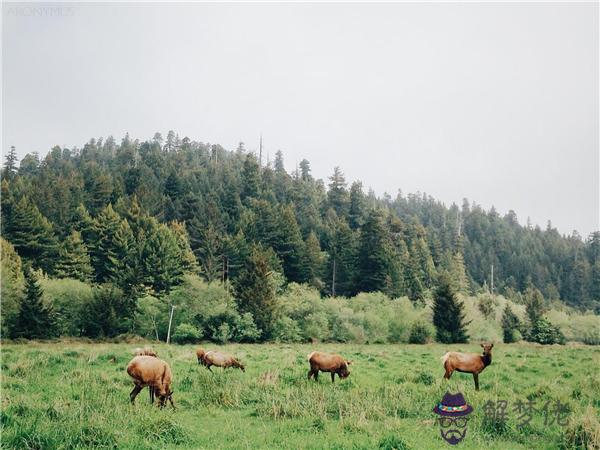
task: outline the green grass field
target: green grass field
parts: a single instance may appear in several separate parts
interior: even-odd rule
[[[487,448],[508,449],[597,448],[600,444],[600,347],[572,346],[496,345],[492,363],[480,376],[481,391],[475,392],[471,375],[455,373],[448,384],[444,380],[440,357],[447,350],[480,351],[476,344],[447,346],[438,344],[424,345],[230,345],[218,347],[239,357],[247,366],[246,372],[213,368],[214,374],[196,363],[193,346],[153,345],[161,357],[171,364],[174,375],[174,399],[177,409],[159,409],[150,405],[146,388],[138,397],[134,406],[130,405],[128,396],[133,385],[125,370],[135,344],[97,344],[64,342],[52,343],[4,344],[2,350],[2,448],[20,449],[101,448],[137,449],[200,448],[345,449],[402,448],[421,449],[454,448],[441,439],[432,409],[446,391],[461,391],[474,409],[469,421],[467,437],[457,448],[474,449]],[[339,353],[353,361],[350,378],[331,383],[328,374],[321,374],[319,382],[308,381],[306,355],[315,348]],[[512,409],[518,401],[534,400],[538,409],[559,400],[568,410],[568,425],[545,424],[543,411],[534,413],[532,422],[523,428],[517,428],[519,414]],[[483,406],[489,401],[507,400],[508,419],[505,423],[492,420],[484,414]]]

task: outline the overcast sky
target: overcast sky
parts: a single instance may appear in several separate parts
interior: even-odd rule
[[[234,149],[240,140],[254,150],[262,131],[266,152],[283,151],[288,171],[303,158],[310,160],[315,177],[326,178],[338,164],[349,181],[359,179],[378,194],[424,191],[449,205],[466,198],[488,208],[494,205],[502,215],[513,208],[523,224],[528,218],[544,227],[548,218],[564,234],[576,229],[584,236],[599,227],[598,84],[598,4],[409,4],[120,4],[3,4],[3,153],[14,144],[20,157],[33,150],[45,154],[54,145],[81,147],[89,138],[112,135],[119,140],[126,133],[143,140],[172,129],[184,136]]]

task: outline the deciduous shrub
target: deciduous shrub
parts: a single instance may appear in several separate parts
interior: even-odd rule
[[[197,343],[202,337],[202,332],[198,328],[191,324],[186,323],[182,323],[176,327],[175,331],[172,337],[173,342],[180,344],[190,344]]]

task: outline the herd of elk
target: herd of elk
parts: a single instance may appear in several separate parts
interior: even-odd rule
[[[150,394],[150,402],[153,403],[156,395],[159,400],[159,407],[164,407],[167,399],[175,409],[172,397],[173,391],[171,387],[173,381],[172,372],[169,364],[158,358],[157,353],[150,347],[134,349],[134,357],[127,366],[127,372],[133,380],[135,386],[130,395],[130,402],[134,403],[135,398],[144,387],[148,386]],[[473,374],[475,390],[479,390],[479,375],[492,361],[492,353],[493,343],[481,344],[484,354],[452,352],[448,352],[441,358],[445,370],[444,379],[449,380],[454,371]],[[312,377],[318,382],[318,372],[329,372],[333,384],[336,374],[343,379],[351,375],[348,366],[352,363],[339,355],[314,351],[307,356],[310,367],[308,374],[308,380]],[[198,363],[204,365],[210,372],[212,366],[220,367],[224,369],[232,367],[245,371],[245,366],[231,355],[212,350],[207,352],[202,348],[198,348],[196,354]]]

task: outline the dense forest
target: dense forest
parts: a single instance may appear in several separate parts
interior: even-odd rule
[[[6,157],[2,180],[2,237],[25,265],[52,278],[76,279],[94,285],[111,285],[121,290],[127,301],[124,314],[135,312],[137,299],[145,295],[165,296],[189,274],[197,274],[208,282],[221,281],[239,302],[241,311],[252,314],[260,330],[270,326],[260,321],[269,284],[306,283],[326,297],[350,297],[362,292],[382,292],[391,298],[406,297],[418,304],[430,297],[441,273],[449,274],[457,291],[467,294],[492,291],[517,301],[527,290],[541,293],[545,301],[560,300],[576,309],[600,311],[600,231],[584,239],[575,232],[565,237],[548,223],[546,229],[520,224],[512,210],[502,217],[494,208],[488,211],[466,201],[449,207],[425,194],[415,194],[377,197],[372,191],[365,192],[361,181],[347,182],[337,166],[327,181],[313,178],[309,161],[303,159],[291,173],[285,168],[283,152],[277,151],[274,161],[261,161],[241,143],[233,152],[220,146],[183,139],[170,131],[165,139],[158,132],[152,140],[142,142],[125,136],[119,144],[112,138],[91,140],[80,149],[54,147],[42,160],[37,153],[29,153],[18,163],[14,147]]]

